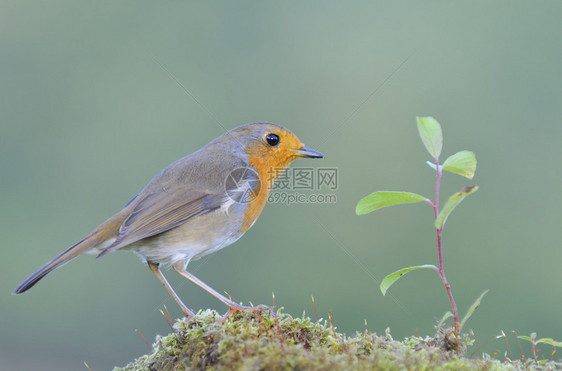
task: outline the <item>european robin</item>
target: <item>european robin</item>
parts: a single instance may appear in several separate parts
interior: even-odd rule
[[[95,254],[99,257],[116,250],[131,250],[139,254],[180,307],[187,318],[194,315],[176,294],[160,271],[160,264],[170,265],[177,273],[190,280],[213,295],[229,307],[231,312],[242,310],[246,308],[220,294],[186,270],[188,263],[225,247],[235,242],[254,224],[264,207],[275,178],[297,158],[323,158],[321,153],[305,147],[295,135],[282,126],[265,122],[258,122],[237,127],[216,138],[197,151],[170,164],[157,175],[119,212],[100,225],[80,241],[52,259],[27,278],[14,290],[14,294],[23,293],[32,287],[47,274],[81,254]]]

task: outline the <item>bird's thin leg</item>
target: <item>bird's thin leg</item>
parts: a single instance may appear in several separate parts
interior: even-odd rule
[[[256,308],[243,306],[229,299],[222,295],[186,270],[184,262],[177,262],[172,265],[175,271],[182,276],[190,280],[214,296],[230,308],[230,312],[232,313],[245,310],[251,310]]]
[[[176,302],[180,307],[184,314],[186,318],[194,317],[195,315],[182,301],[177,295],[166,279],[161,272],[159,268],[159,263],[147,262],[150,269],[156,276],[164,286],[169,293]]]

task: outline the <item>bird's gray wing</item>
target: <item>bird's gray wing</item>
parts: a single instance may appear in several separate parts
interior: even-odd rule
[[[145,195],[139,194],[140,200],[133,200],[134,207],[132,211],[120,227],[117,239],[108,247],[101,252],[98,257],[148,237],[154,236],[178,226],[186,222],[191,218],[211,212],[221,207],[225,199],[225,192],[217,193],[192,189],[188,187],[180,187],[173,189],[167,189],[163,186],[159,190],[150,192]]]

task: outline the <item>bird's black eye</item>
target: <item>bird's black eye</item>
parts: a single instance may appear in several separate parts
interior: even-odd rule
[[[265,138],[267,142],[270,146],[277,146],[279,143],[279,136],[275,134],[271,133],[268,133]]]

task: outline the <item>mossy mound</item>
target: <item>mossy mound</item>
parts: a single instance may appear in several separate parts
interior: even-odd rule
[[[252,370],[277,370],[281,369],[302,370],[506,370],[516,370],[520,367],[503,364],[485,355],[478,359],[466,359],[448,348],[447,336],[442,333],[434,338],[410,337],[401,342],[393,340],[388,332],[383,337],[367,331],[350,336],[336,333],[326,321],[312,321],[309,317],[295,318],[283,313],[272,314],[266,311],[238,313],[223,321],[217,312],[208,310],[187,321],[178,320],[174,325],[174,333],[156,339],[152,353],[141,357],[134,362],[116,370],[214,370],[229,369]]]

